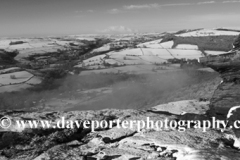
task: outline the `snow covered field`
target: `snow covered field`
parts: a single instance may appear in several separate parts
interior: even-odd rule
[[[127,49],[120,52],[112,52],[108,54],[110,57],[111,58],[120,58],[126,56],[156,56],[163,59],[168,60],[166,59],[174,58],[176,56],[189,56],[190,53],[194,58],[199,58],[199,56],[201,56],[199,51],[191,50],[186,50],[168,49],[158,49],[144,48],[140,49],[136,48],[138,49]]]
[[[198,50],[176,50],[172,49],[174,50],[168,50],[170,51],[172,56],[179,59],[183,58],[190,59],[197,59],[203,56],[202,52]]]
[[[17,60],[19,60],[23,58],[27,57],[31,55],[40,54],[44,54],[42,55],[53,52],[57,52],[60,49],[64,49],[63,47],[59,46],[53,46],[55,47],[50,47],[34,48],[22,50],[20,50],[18,55],[14,58]]]
[[[97,40],[95,38],[87,37],[74,37],[78,40],[82,40],[93,41]]]
[[[175,42],[171,41],[160,43],[162,39],[157,40],[144,43],[142,43],[138,45],[137,46],[137,47],[142,48],[148,48],[163,49],[171,49],[174,43]]]
[[[192,59],[198,59],[198,58],[203,56],[202,52],[198,50],[194,50],[172,49],[166,49],[146,48],[136,48],[132,49],[126,49],[119,51],[115,52],[113,51],[108,53],[104,55],[100,55],[84,60],[81,64],[74,66],[77,67],[83,67],[83,68],[91,70],[92,71],[85,71],[81,72],[81,75],[90,73],[107,73],[111,72],[115,73],[122,72],[136,72],[140,73],[147,72],[152,72],[153,68],[156,67],[156,64],[163,64],[168,62],[168,59],[172,59],[176,58],[181,59],[181,58]],[[142,68],[145,64],[148,68]],[[110,68],[105,65],[109,65],[113,67]],[[170,68],[172,69],[176,69],[176,67],[174,68]]]
[[[148,42],[142,43],[137,45],[137,47],[142,48],[146,47],[147,48],[160,48],[162,47],[158,44],[163,40],[161,39],[157,40],[156,40]]]
[[[222,31],[211,29],[204,29],[196,31],[180,34],[179,34],[175,36],[186,37],[194,37],[209,36],[213,36],[228,35],[238,35],[240,34],[239,32],[231,31]]]
[[[175,49],[180,49],[193,50],[198,50],[199,49],[197,45],[185,44],[180,44],[176,46]]]
[[[110,50],[110,45],[108,44],[105,45],[99,48],[95,49],[92,51],[90,52],[92,53],[101,52],[105,52]]]
[[[84,60],[84,66],[87,66],[99,64],[99,65],[104,63],[105,62],[110,62],[111,59],[111,65],[115,60],[115,63],[130,65],[133,64],[147,64],[162,63],[167,62],[168,59],[179,58],[179,59],[183,58],[190,59],[198,59],[198,58],[203,56],[201,51],[197,50],[188,50],[168,49],[161,49],[141,48],[138,48],[134,49],[126,49],[119,52],[112,52],[108,53],[105,55],[101,55],[90,58],[86,60]]]
[[[10,67],[12,68],[8,68],[6,69],[0,70],[0,74],[12,73],[13,72],[19,71],[22,69],[18,67]]]
[[[38,54],[43,54],[53,52],[57,52],[58,49],[62,50],[71,43],[79,45],[84,45],[84,44],[79,42],[62,40],[47,38],[43,39],[1,39],[0,42],[0,49],[4,49],[8,51],[12,51],[17,50],[19,51],[19,54],[14,58],[17,60],[27,57],[31,55]],[[11,42],[15,42],[18,41],[23,41],[23,43],[19,44],[10,45]]]
[[[144,74],[161,73],[173,72],[181,69],[178,68],[180,67],[165,67],[167,68],[163,70],[159,70],[153,71],[153,70],[156,66],[152,64],[143,64],[139,65],[130,65],[122,66],[114,68],[101,69],[91,70],[82,71],[80,75],[80,76],[89,75],[93,74],[93,73],[97,74],[102,73],[122,73],[139,74]]]
[[[208,54],[206,55],[218,55],[225,54],[227,52],[221,51],[211,51],[205,50],[204,52]]]
[[[32,85],[40,84],[42,80],[41,79],[26,71],[18,71],[20,72],[16,72],[5,74],[0,74],[0,92],[4,92],[19,91],[19,90],[28,88],[32,87]]]
[[[21,48],[25,47],[29,47],[25,44],[31,41],[31,39],[27,39],[23,38],[19,39],[21,38],[17,39],[1,39],[0,37],[0,49],[7,49],[14,46],[14,45],[10,45],[11,42],[15,42],[20,41],[26,42],[26,43],[15,45],[17,46]]]

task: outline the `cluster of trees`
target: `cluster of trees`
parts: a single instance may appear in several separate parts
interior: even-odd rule
[[[240,49],[240,34],[236,39],[233,44],[234,45],[234,49]]]
[[[17,41],[13,42],[10,42],[9,46],[10,45],[16,45],[25,43],[27,42],[21,41]]]
[[[19,52],[15,50],[15,51],[8,52],[4,50],[0,50],[0,65],[4,65],[15,64],[16,62],[14,58],[15,57],[19,54]]]

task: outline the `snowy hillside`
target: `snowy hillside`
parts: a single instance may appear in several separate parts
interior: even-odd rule
[[[189,32],[181,34],[176,35],[176,36],[187,37],[193,37],[208,36],[213,36],[228,35],[239,35],[239,32],[231,31],[223,31],[211,29],[201,29],[203,30],[192,31],[194,32]]]

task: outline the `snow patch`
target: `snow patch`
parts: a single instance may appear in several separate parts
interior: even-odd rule
[[[106,45],[105,45],[99,48],[93,50],[91,53],[101,52],[105,52],[110,50],[110,45],[108,44]]]
[[[198,50],[199,49],[197,45],[185,44],[180,44],[176,46],[175,49],[180,49],[193,50]]]
[[[213,51],[205,50],[204,52],[208,55],[217,55],[226,54],[226,52],[222,51]]]

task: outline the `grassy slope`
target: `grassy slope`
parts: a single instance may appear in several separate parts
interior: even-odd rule
[[[201,51],[207,50],[218,51],[228,51],[232,49],[232,44],[237,37],[238,36],[215,36],[197,37],[179,37],[171,35],[168,35],[163,38],[162,42],[167,42],[165,41],[173,40],[174,42],[173,48],[175,47],[179,44],[188,44],[197,45]]]

